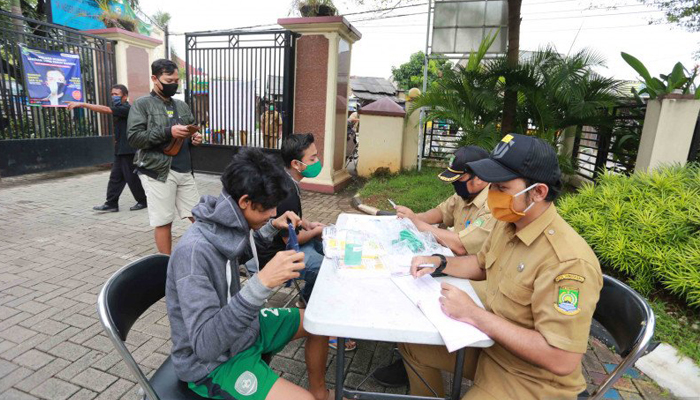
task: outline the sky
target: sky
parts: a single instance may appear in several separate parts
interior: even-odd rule
[[[523,0],[522,19],[520,37],[520,50],[535,50],[546,45],[553,45],[561,53],[574,52],[587,47],[607,59],[607,68],[598,70],[601,74],[619,79],[634,80],[638,75],[619,57],[622,50],[640,59],[653,75],[668,74],[678,60],[689,69],[699,63],[691,56],[700,46],[700,33],[692,33],[672,24],[649,25],[649,21],[662,20],[663,14],[658,10],[640,3],[636,0]],[[352,15],[346,16],[363,35],[353,48],[351,75],[390,78],[392,67],[407,61],[412,53],[425,49],[427,16],[427,0],[403,0],[402,4],[417,5],[382,13]],[[149,15],[160,9],[171,13],[171,43],[183,59],[185,45],[183,32],[226,29],[263,24],[274,24],[277,19],[290,16],[291,0],[228,1],[214,0],[170,0],[166,3],[160,0],[140,0],[140,8]],[[372,9],[371,0],[365,0],[362,6],[350,0],[340,0],[335,2],[341,14],[356,13]],[[615,9],[595,8],[598,4],[617,5]]]

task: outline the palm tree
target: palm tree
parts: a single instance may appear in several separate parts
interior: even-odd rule
[[[171,19],[171,15],[167,12],[164,12],[160,10],[159,10],[151,16],[151,19],[158,25],[162,28],[164,29],[168,26]]]
[[[464,144],[476,145],[489,149],[493,147],[501,137],[497,127],[501,113],[502,102],[503,82],[498,75],[491,73],[484,63],[484,58],[488,49],[496,38],[497,32],[487,36],[475,53],[471,53],[466,65],[444,71],[442,76],[421,95],[415,99],[409,111],[410,114],[422,107],[426,107],[426,120],[448,120],[464,131],[463,140]]]

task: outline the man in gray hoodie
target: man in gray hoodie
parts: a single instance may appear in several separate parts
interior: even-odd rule
[[[253,236],[270,239],[281,229],[286,229],[289,221],[296,226],[301,220],[292,211],[275,218],[276,205],[288,195],[290,189],[283,169],[258,149],[242,149],[233,159],[222,175],[223,191],[219,197],[204,196],[192,211],[196,221],[180,240],[173,251],[168,268],[166,299],[173,343],[172,360],[179,379],[188,383],[191,390],[206,398],[248,400],[286,400],[290,399],[323,400],[330,398],[325,386],[325,367],[328,349],[327,338],[310,335],[303,327],[303,310],[262,308],[274,288],[290,279],[297,278],[304,267],[303,253],[292,250],[279,252],[241,288],[238,271],[239,262],[249,259],[255,252]],[[277,376],[261,358],[262,354],[273,354],[282,350],[288,341],[306,337],[305,352],[309,381],[308,391]]]

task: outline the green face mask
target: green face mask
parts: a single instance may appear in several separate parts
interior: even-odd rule
[[[301,161],[299,162],[306,166],[305,170],[301,171],[301,175],[304,177],[311,178],[318,176],[322,168],[322,165],[320,160],[318,160],[318,161],[310,165],[305,164]]]

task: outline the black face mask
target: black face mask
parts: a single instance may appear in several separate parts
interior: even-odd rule
[[[165,97],[171,97],[176,94],[178,87],[178,83],[174,83],[166,84],[158,80],[158,81],[161,85],[162,89],[161,90],[161,94]]]
[[[466,181],[459,181],[452,182],[452,184],[457,195],[461,197],[466,200],[469,200],[474,197],[475,193],[471,193],[468,189],[466,184],[474,178],[473,176]]]

